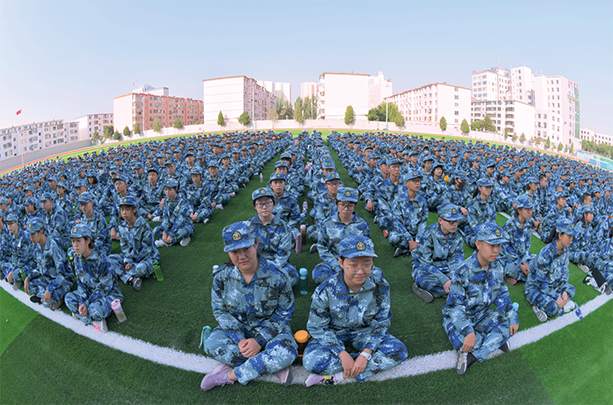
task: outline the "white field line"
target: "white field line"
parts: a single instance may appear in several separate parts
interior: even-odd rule
[[[202,355],[190,354],[174,349],[162,347],[113,332],[103,333],[98,332],[91,326],[86,326],[80,321],[60,311],[53,311],[40,305],[30,302],[29,296],[22,291],[14,291],[11,285],[5,282],[0,282],[2,288],[25,305],[31,308],[47,318],[81,335],[107,346],[132,355],[164,365],[203,374],[211,372],[218,363]],[[457,352],[453,350],[412,358],[393,368],[369,378],[369,380],[378,381],[389,379],[423,374],[435,371],[455,368],[457,361]],[[529,329],[519,332],[509,340],[512,350],[534,342],[581,319],[578,315],[577,310]],[[581,317],[585,317],[612,299],[613,295],[606,295],[602,294],[580,307]],[[292,366],[293,383],[302,384],[308,376],[308,372],[301,366]],[[275,376],[267,376],[258,379],[266,381],[278,382]],[[488,358],[502,354],[501,350],[495,350]],[[354,378],[343,382],[354,382]]]

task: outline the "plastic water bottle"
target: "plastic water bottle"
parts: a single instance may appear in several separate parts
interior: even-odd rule
[[[300,229],[302,244],[305,245],[306,243],[307,236],[306,229],[306,225],[304,224],[302,225],[300,225]]]
[[[263,180],[263,175],[261,172],[259,178],[260,176],[260,181],[262,184]]]
[[[517,302],[513,302],[512,305],[514,310],[517,311],[519,310],[519,304]]]
[[[304,212],[306,212],[308,208],[308,202],[306,200],[303,202],[303,206],[302,207]]]
[[[112,301],[111,306],[113,311],[116,315],[119,322],[121,323],[125,321],[127,319],[125,313],[122,308],[120,299],[115,299],[117,300]]]
[[[305,330],[300,330],[296,332],[294,336],[296,341],[298,345],[298,357],[301,358],[303,357],[303,354],[307,344],[310,337],[309,333]]]
[[[299,272],[300,277],[299,280],[299,287],[301,295],[306,295],[309,293],[309,289],[308,270],[305,268],[301,268]]]
[[[296,235],[295,250],[295,251],[297,254],[301,254],[302,248],[302,235],[299,231]]]
[[[202,333],[201,336],[201,341],[199,347],[199,348],[203,348],[204,353],[207,354],[206,351],[205,342],[211,333],[212,330],[210,326],[206,325],[208,326],[203,327]]]

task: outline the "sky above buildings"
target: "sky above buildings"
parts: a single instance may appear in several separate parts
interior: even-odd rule
[[[471,73],[493,67],[529,66],[535,73],[564,76],[580,86],[581,127],[613,135],[610,122],[613,106],[613,1],[594,1],[503,1],[291,1],[60,1],[0,0],[0,128],[53,119],[71,120],[89,113],[113,112],[113,98],[131,92],[134,79],[136,86],[168,87],[172,96],[203,99],[202,79],[242,75],[256,79],[292,83],[292,100],[300,95],[300,82],[317,82],[321,73],[332,72],[376,74],[380,70],[392,81],[394,94],[431,83],[441,82],[471,88]]]

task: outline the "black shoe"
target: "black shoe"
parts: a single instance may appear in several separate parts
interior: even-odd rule
[[[130,278],[129,282],[133,287],[133,289],[137,291],[141,290],[142,284],[142,279],[138,277],[134,277],[136,278]]]
[[[318,249],[317,248],[318,244],[317,243],[313,243],[315,244],[312,244],[310,248],[309,253],[313,253],[317,252]]]
[[[398,248],[397,248],[394,253],[393,257],[397,257],[406,255],[411,252],[408,250],[410,249]]]
[[[510,345],[507,340],[500,348],[500,350],[505,353],[508,353],[510,350]]]
[[[417,283],[413,283],[412,289],[415,294],[419,296],[422,300],[428,303],[432,302],[434,298],[432,294],[429,291],[422,289],[415,284]]]
[[[30,299],[31,302],[40,304],[41,302],[42,304],[42,299],[40,297],[36,296],[31,296]]]

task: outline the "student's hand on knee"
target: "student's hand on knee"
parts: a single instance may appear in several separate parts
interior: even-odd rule
[[[514,336],[516,332],[517,332],[519,327],[519,323],[515,323],[517,324],[511,325],[510,330],[510,335],[513,336]]]
[[[49,303],[50,303],[51,299],[51,293],[47,290],[45,290],[44,296],[43,298],[44,302]]]
[[[444,283],[443,287],[446,293],[448,294],[450,290],[451,282],[451,280],[446,280],[448,281]]]
[[[340,358],[342,365],[344,378],[348,378],[352,377],[354,364],[355,363],[353,359],[349,353],[345,351],[344,351],[340,353],[338,357]]]
[[[464,342],[462,348],[462,352],[467,353],[471,351],[474,347],[476,343],[476,336],[474,332],[470,332],[464,339]]]
[[[261,346],[260,346],[255,339],[251,338],[252,339],[243,339],[239,344],[239,349],[244,357],[249,358],[253,357],[258,354],[261,350]]]
[[[419,247],[419,243],[418,243],[413,240],[412,240],[410,241],[409,242],[409,250],[412,251],[418,247]]]
[[[24,290],[26,293],[26,294],[30,295],[29,284],[29,278],[26,278],[24,281]]]
[[[360,355],[361,356],[358,356],[354,362],[353,368],[352,369],[352,373],[351,377],[355,377],[361,374],[365,369],[368,363],[368,361],[365,357]]]
[[[12,277],[13,272],[12,271],[10,272],[9,273],[7,277],[7,282],[11,284],[13,283],[13,275]]]

